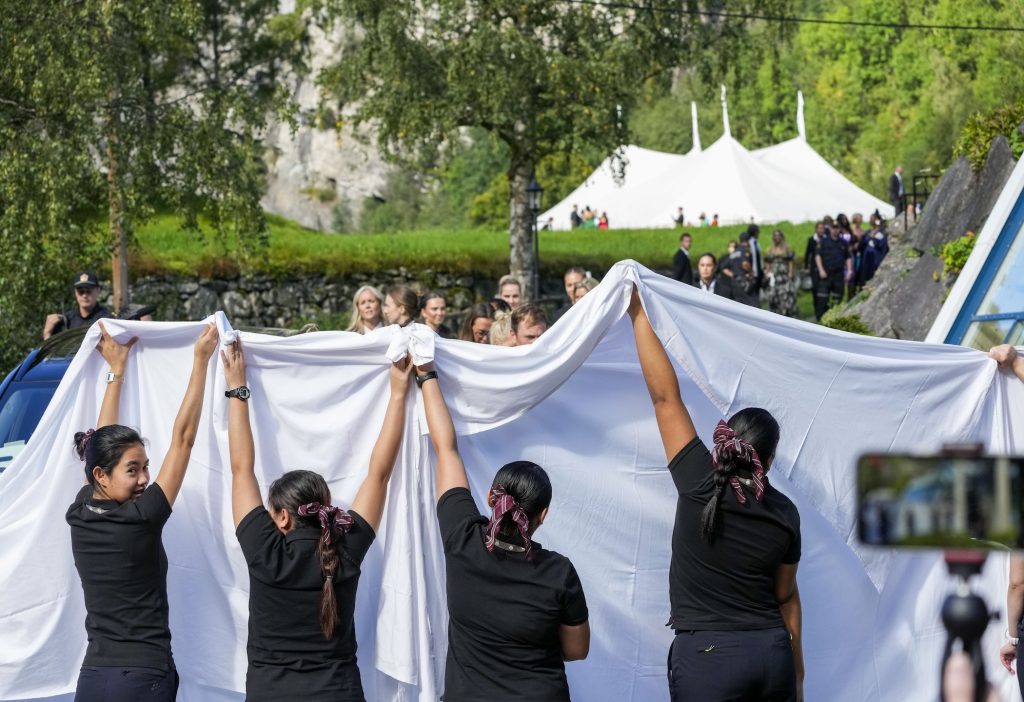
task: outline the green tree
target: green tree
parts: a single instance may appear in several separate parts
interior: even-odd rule
[[[563,153],[578,154],[594,149],[607,154],[628,141],[628,117],[646,80],[713,47],[724,55],[743,32],[744,24],[719,17],[712,19],[692,13],[703,5],[693,0],[665,0],[635,3],[643,9],[609,3],[568,3],[557,0],[388,0],[324,0],[334,16],[359,28],[358,38],[335,66],[321,74],[324,87],[345,105],[354,104],[358,122],[372,121],[384,151],[396,158],[420,153],[457,139],[462,129],[475,127],[487,131],[506,145],[510,244],[510,273],[528,281],[534,264],[532,220],[526,192],[540,162],[547,156]],[[744,0],[730,3],[730,11],[756,6],[762,11],[783,11],[786,1],[755,2]]]
[[[193,226],[201,214],[217,233],[257,243],[267,228],[259,202],[263,189],[263,150],[258,137],[271,113],[290,114],[282,73],[302,67],[304,27],[297,15],[279,15],[277,0],[90,0],[42,2],[0,1],[0,264],[0,316],[6,321],[0,336],[0,366],[7,367],[38,335],[43,311],[63,298],[71,268],[95,263],[103,251],[114,253],[115,307],[127,301],[126,253],[133,228],[160,209],[174,210]]]

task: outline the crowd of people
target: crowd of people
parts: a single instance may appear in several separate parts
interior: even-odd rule
[[[510,275],[503,276],[497,283],[494,296],[487,302],[474,303],[463,314],[461,323],[452,329],[447,323],[447,301],[443,293],[433,290],[420,294],[408,286],[401,285],[388,288],[386,293],[371,285],[360,286],[353,297],[351,322],[346,331],[364,334],[379,327],[392,324],[405,326],[412,322],[424,323],[440,336],[470,342],[506,346],[530,345],[545,332],[550,325],[599,284],[597,280],[581,267],[570,267],[563,276],[565,298],[552,319],[544,306],[533,302],[525,303],[520,279]]]
[[[570,215],[570,224],[572,229],[598,229],[605,230],[609,229],[609,220],[606,212],[602,211],[598,216],[597,210],[593,209],[588,205],[585,205],[582,211],[574,203]]]
[[[702,253],[694,259],[692,251],[693,235],[686,231],[680,236],[678,249],[673,257],[672,278],[705,291],[755,307],[764,305],[773,312],[792,317],[798,315],[797,298],[800,282],[796,254],[782,230],[777,228],[772,231],[770,244],[765,249],[759,244],[760,227],[752,223],[737,240],[729,242],[727,251],[718,256],[710,252]],[[804,258],[806,280],[814,294],[815,316],[819,320],[829,308],[845,299],[850,301],[874,275],[889,249],[882,216],[875,211],[865,229],[860,213],[849,219],[842,213],[834,219],[828,215],[816,224],[815,231],[807,241]]]

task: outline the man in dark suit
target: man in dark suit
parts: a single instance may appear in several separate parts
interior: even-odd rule
[[[889,193],[890,201],[894,207],[896,216],[900,215],[903,211],[905,207],[905,197],[906,193],[902,176],[903,170],[902,166],[897,166],[889,181]]]
[[[676,252],[673,259],[673,265],[672,278],[683,283],[692,285],[694,281],[693,277],[693,273],[689,250],[692,244],[692,237],[690,233],[684,232],[681,236],[679,242],[679,248]]]
[[[758,242],[759,226],[755,224],[750,224],[746,233],[749,235],[748,245],[750,254],[754,287],[753,294],[758,294],[763,285],[765,277],[763,266],[763,257]]]

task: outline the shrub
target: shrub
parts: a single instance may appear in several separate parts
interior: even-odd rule
[[[834,307],[825,313],[820,321],[822,325],[829,328],[867,336],[874,336],[873,332],[861,318],[859,314],[852,314],[846,315],[842,314],[842,308],[838,307]]]
[[[968,231],[965,235],[944,245],[939,256],[943,262],[943,273],[949,277],[955,277],[961,271],[968,260],[976,242],[977,238],[973,231]]]
[[[1001,107],[987,114],[977,113],[968,119],[954,148],[954,156],[966,156],[974,170],[979,170],[984,164],[992,144],[997,136],[1003,135],[1008,138],[1015,159],[1019,159],[1024,151],[1024,136],[1019,129],[1024,119],[1024,98],[1015,103]]]

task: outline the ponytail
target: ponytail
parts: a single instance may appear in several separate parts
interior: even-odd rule
[[[718,512],[726,486],[731,486],[739,504],[745,504],[747,499],[737,473],[741,471],[751,474],[756,501],[762,501],[768,485],[766,474],[767,468],[762,463],[760,456],[768,456],[768,465],[774,456],[780,433],[778,423],[768,411],[760,408],[747,408],[735,414],[727,423],[720,420],[713,434],[714,446],[712,453],[714,487],[710,498],[702,511],[699,533],[704,542],[711,543],[715,531]]]
[[[333,544],[333,536],[346,532],[355,524],[353,518],[338,508],[330,505],[324,505],[316,501],[306,504],[300,505],[297,510],[298,515],[304,517],[318,517],[321,528],[321,536],[317,548],[317,553],[324,579],[321,593],[320,608],[320,622],[325,638],[332,639],[338,615],[336,597],[333,585],[339,563],[337,548]]]
[[[545,471],[537,464],[527,461],[516,461],[505,465],[497,473],[492,484],[489,502],[493,503],[492,514],[486,528],[485,543],[488,552],[493,552],[499,537],[509,538],[518,535],[522,539],[526,558],[532,560],[532,542],[530,536],[532,522],[550,505],[552,493],[551,483]]]
[[[328,486],[320,475],[311,471],[295,470],[286,473],[273,482],[269,490],[268,502],[275,511],[285,510],[299,521],[310,525],[318,523],[321,533],[316,552],[324,580],[321,592],[319,617],[320,625],[326,639],[331,639],[334,635],[338,617],[338,610],[334,585],[340,560],[335,540],[354,526],[354,519],[346,512],[330,504],[331,498]]]

